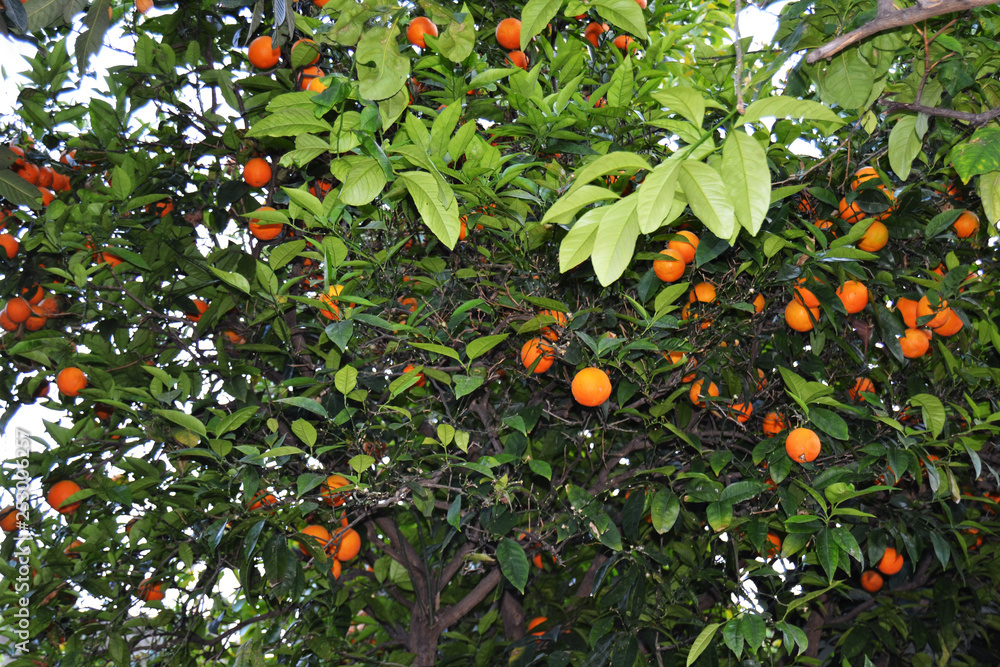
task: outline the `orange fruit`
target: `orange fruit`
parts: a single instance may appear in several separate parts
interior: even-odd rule
[[[521,21],[516,18],[507,18],[500,21],[496,28],[495,35],[497,43],[506,50],[516,50],[520,48],[520,39]]]
[[[242,345],[247,342],[246,338],[233,330],[224,330],[222,334],[229,342],[235,345]]]
[[[512,67],[520,68],[524,70],[528,70],[529,63],[527,55],[523,51],[517,50],[512,50],[508,55],[507,61],[509,62]]]
[[[797,301],[793,300],[787,304],[784,312],[785,320],[789,327],[798,332],[806,332],[814,329],[814,322],[818,322],[820,316],[820,312],[818,307],[807,308]]]
[[[653,263],[654,274],[661,280],[665,282],[674,282],[683,276],[687,261],[683,255],[678,250],[668,248],[659,252],[670,259],[656,260]]]
[[[137,592],[137,597],[147,602],[163,600],[165,596],[161,588],[161,583],[157,582],[152,582],[148,579],[146,579],[141,582]]]
[[[282,232],[284,227],[284,223],[260,223],[259,219],[249,219],[248,224],[248,228],[252,236],[261,241],[269,241],[278,237]],[[262,206],[257,210],[276,210],[271,206]]]
[[[22,167],[16,172],[19,176],[33,185],[38,185],[39,168],[35,165],[31,163],[25,163],[23,167]]]
[[[417,377],[417,382],[412,386],[424,387],[426,383],[426,379],[423,373],[419,373],[416,377]],[[412,364],[408,364],[403,370],[404,374],[408,373],[414,370],[416,368]]]
[[[421,48],[426,48],[426,44],[425,35],[429,34],[437,38],[439,32],[437,27],[428,17],[417,17],[411,21],[407,29],[407,37],[410,43]]]
[[[877,171],[872,167],[868,166],[860,169],[855,175],[850,187],[852,191],[856,190],[860,185],[866,181],[879,178]]]
[[[636,0],[637,4],[639,4],[640,8],[642,9],[646,9],[647,7],[647,0]]]
[[[967,238],[976,234],[979,227],[979,219],[975,214],[969,211],[965,211],[960,215],[952,225],[958,238]]]
[[[902,568],[905,562],[902,554],[898,553],[894,547],[887,547],[876,568],[883,574],[891,576],[899,572]]]
[[[6,313],[6,309],[2,309],[4,310],[0,310],[0,326],[3,330],[11,332],[16,331],[19,325],[10,320]]]
[[[595,367],[587,367],[577,372],[572,381],[571,390],[575,400],[584,406],[595,407],[603,404],[611,395],[612,387],[609,377],[604,371]]]
[[[782,542],[781,537],[772,532],[768,532],[764,546],[765,555],[772,557],[780,553]]]
[[[333,188],[333,184],[331,181],[323,179],[318,179],[309,189],[309,193],[316,197],[322,201]]]
[[[331,535],[327,529],[318,525],[308,525],[300,531],[300,533],[312,538],[321,549],[325,549],[327,544],[331,539]],[[301,551],[304,555],[309,556],[310,554],[304,540],[299,546]]]
[[[55,194],[52,190],[42,187],[37,187],[41,197],[43,206],[47,207],[53,201],[57,198]]]
[[[924,355],[929,349],[929,340],[922,330],[913,328],[907,328],[903,336],[898,339],[904,357],[909,358],[918,358]]]
[[[932,307],[927,296],[925,295],[918,301],[917,308],[917,314],[918,318],[934,315],[924,326],[935,328],[944,324],[948,317],[948,313],[946,311],[948,304],[946,300],[940,299],[937,307]]]
[[[57,386],[62,394],[70,397],[74,397],[78,395],[79,391],[87,386],[87,378],[83,371],[76,367],[67,367],[59,372],[56,379]]]
[[[339,304],[335,302],[333,297],[339,297],[344,288],[343,285],[337,285],[331,285],[324,294],[319,297],[319,301],[327,305],[330,309],[321,309],[320,314],[324,317],[331,320],[340,320]]]
[[[279,62],[281,53],[279,49],[273,48],[271,36],[265,36],[258,37],[251,41],[248,51],[248,58],[250,62],[255,68],[264,70],[273,68]]]
[[[22,288],[21,293],[22,297],[26,298],[29,304],[33,306],[38,305],[44,297],[44,290],[42,290],[38,284],[32,285],[34,286]]]
[[[272,170],[270,165],[266,159],[258,157],[249,160],[244,167],[243,172],[243,180],[252,187],[256,188],[265,186],[270,182],[272,175]]]
[[[60,310],[59,300],[57,296],[49,296],[42,299],[39,305],[41,312],[47,316],[53,316],[59,314]]]
[[[339,579],[342,573],[342,565],[340,561],[336,559],[332,559],[331,574],[335,579]]]
[[[568,324],[568,318],[564,313],[557,311],[545,309],[538,314],[541,316],[549,316],[555,319],[554,325],[561,328],[565,328]],[[540,332],[543,337],[553,342],[557,341],[559,337],[558,331],[554,330],[547,326],[540,328]]]
[[[3,232],[0,236],[0,248],[2,248],[8,260],[13,259],[17,254],[19,250],[19,243],[17,239],[11,235]]]
[[[24,323],[31,315],[31,307],[26,299],[19,297],[15,297],[9,300],[6,306],[7,317],[16,324]]]
[[[855,381],[852,387],[848,390],[848,394],[851,400],[863,402],[865,401],[865,397],[860,394],[865,393],[875,393],[875,386],[872,380],[858,377]]]
[[[326,75],[321,68],[314,66],[310,66],[303,69],[299,76],[299,88],[304,91],[312,89],[313,82]],[[322,92],[321,90],[315,90],[312,92]]]
[[[327,549],[328,554],[340,562],[348,562],[354,559],[360,551],[361,545],[361,539],[359,534],[354,529],[348,528],[344,528],[335,532],[333,537],[333,541]]]
[[[848,280],[842,286],[837,289],[837,294],[844,306],[847,313],[852,314],[860,312],[867,306],[869,299],[868,291],[865,285],[858,281]]]
[[[710,303],[716,301],[716,288],[712,283],[706,282],[696,284],[689,294],[689,303],[699,302],[704,303]]]
[[[814,224],[815,227],[823,231],[828,231],[834,236],[836,236],[835,230],[833,230],[834,224],[831,220],[817,220]]]
[[[753,410],[752,404],[748,402],[740,402],[732,405],[730,409],[731,411],[731,415],[740,423],[746,423],[751,417]]]
[[[621,51],[626,51],[629,47],[635,43],[635,41],[632,37],[625,35],[619,35],[614,39],[613,44]]]
[[[147,13],[153,6],[153,0],[135,0],[135,6],[138,12],[143,15]]]
[[[879,185],[878,188],[890,200],[890,205],[888,209],[882,213],[875,216],[876,221],[881,221],[886,219],[891,216],[895,209],[896,198],[893,192],[883,185]]]
[[[49,490],[46,496],[46,500],[51,507],[62,514],[69,514],[75,511],[79,506],[81,502],[76,502],[69,505],[64,504],[66,500],[75,494],[81,491],[81,487],[75,482],[71,480],[63,480],[54,484]]]
[[[23,167],[26,163],[24,159],[25,153],[21,147],[17,146],[8,146],[8,148],[18,156],[15,161],[11,166],[13,169],[17,169]]]
[[[414,297],[405,297],[398,302],[403,306],[412,313],[416,312],[419,305],[417,301]]]
[[[342,476],[335,474],[328,477],[322,485],[320,493],[325,503],[333,507],[339,507],[343,505],[350,496],[350,492],[339,492],[335,493],[334,490],[351,484],[351,482]]]
[[[185,316],[189,321],[197,323],[201,317],[209,308],[209,304],[203,300],[197,298],[192,300],[192,304],[197,312],[196,316],[189,314]]]
[[[689,391],[689,397],[692,403],[697,407],[703,407],[704,403],[701,399],[707,394],[701,390],[704,384],[704,379],[697,379],[692,385]],[[708,396],[719,397],[719,388],[714,382],[710,382],[706,390]]]
[[[532,338],[522,346],[520,354],[521,361],[525,368],[531,368],[533,364],[537,363],[534,367],[533,373],[538,374],[546,372],[554,363],[555,357],[552,353],[553,349],[552,347],[542,342],[541,338]]]
[[[874,221],[866,231],[858,243],[858,248],[867,252],[876,252],[884,248],[888,241],[888,229],[881,221]]]
[[[900,297],[897,301],[895,307],[900,313],[907,328],[917,328],[917,310],[918,302],[904,297]]]
[[[264,491],[258,491],[248,506],[248,511],[254,511],[264,508],[268,508],[274,505],[278,502],[275,496]]]
[[[873,570],[868,570],[861,575],[860,581],[862,588],[870,593],[875,593],[882,589],[884,583],[883,578],[879,573]]]
[[[38,169],[36,184],[39,186],[48,188],[52,186],[55,173],[49,166],[43,166]]]
[[[961,319],[951,308],[947,308],[948,317],[943,325],[934,328],[934,333],[940,335],[948,337],[957,333],[963,328],[963,323]]]
[[[764,297],[759,293],[752,302],[756,313],[762,312],[766,304]]]
[[[809,428],[800,427],[791,431],[786,437],[786,451],[791,458],[799,463],[811,462],[817,458],[821,450],[821,443],[817,434]]]
[[[821,304],[812,291],[802,285],[807,282],[807,278],[803,277],[796,281],[796,286],[793,290],[793,297],[795,301],[809,308],[816,308]]]
[[[851,224],[854,224],[866,217],[866,213],[861,210],[856,201],[849,204],[847,203],[846,198],[842,198],[839,205],[839,214],[842,219]]]
[[[21,519],[22,513],[17,510],[15,506],[12,505],[0,510],[0,529],[9,533],[16,531],[18,528],[18,523]]]
[[[697,248],[699,244],[699,238],[693,233],[689,231],[683,230],[676,233],[684,239],[676,239],[668,242],[668,249],[675,250],[680,253],[686,263],[690,263],[694,260]]]
[[[676,351],[662,352],[663,357],[668,360],[671,364],[676,364],[682,362],[690,362],[692,365],[692,369],[697,366],[695,358],[686,352]],[[682,383],[687,383],[691,382],[696,378],[693,369],[692,372],[682,378]]]
[[[540,616],[532,619],[528,622],[527,629],[529,633],[532,630],[536,627],[543,624],[548,620],[547,617]],[[531,633],[533,637],[534,636],[539,636],[539,637],[544,635],[543,631]]]
[[[157,214],[161,217],[165,217],[174,210],[174,206],[171,200],[167,199],[152,203],[147,207],[147,211]]]
[[[38,308],[32,307],[31,310],[31,314],[24,324],[27,331],[37,331],[43,328],[46,324],[47,318]]]
[[[600,35],[609,29],[608,25],[596,22],[592,22],[584,28],[584,38],[592,44],[594,48],[598,48]]]
[[[296,52],[300,53],[302,58],[308,58],[311,54],[312,59],[302,64],[313,65],[319,61],[320,53],[318,46],[313,39],[304,38],[296,41],[292,46],[291,52],[294,61],[296,57]]]

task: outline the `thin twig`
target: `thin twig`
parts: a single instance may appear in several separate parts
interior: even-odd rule
[[[882,100],[887,114],[896,111],[912,111],[932,116],[945,117],[966,122],[975,127],[980,127],[999,117],[1000,117],[1000,107],[994,108],[988,111],[979,113],[964,112],[948,108],[934,107],[913,103],[905,103]]]
[[[735,66],[733,76],[736,95],[736,107],[737,113],[741,115],[745,113],[745,106],[743,98],[742,74],[743,66],[743,53],[741,43],[741,36],[739,26],[739,20],[742,9],[742,0],[736,0],[735,5],[735,18],[734,22],[735,40],[734,44],[735,52]]]

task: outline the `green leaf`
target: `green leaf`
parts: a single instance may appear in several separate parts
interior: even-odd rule
[[[638,200],[635,196],[620,200],[606,208],[610,209],[604,215],[596,234],[591,258],[597,278],[603,286],[608,286],[617,280],[624,272],[633,257],[635,244],[639,234],[639,226],[636,211]]]
[[[501,334],[482,337],[472,341],[466,346],[466,354],[470,360],[480,357],[501,342],[507,338],[510,334]]]
[[[387,182],[386,176],[378,161],[374,158],[362,157],[352,162],[339,195],[339,201],[352,206],[362,206],[369,203],[382,192]]]
[[[325,408],[316,399],[298,396],[300,397],[293,397],[278,399],[274,402],[295,406],[323,417],[329,416]]]
[[[733,204],[728,193],[729,189],[716,170],[704,163],[693,160],[685,160],[678,169],[678,180],[693,212],[717,238],[726,240],[732,237],[736,229],[736,223]]]
[[[201,436],[207,436],[207,431],[204,424],[196,418],[186,413],[174,410],[158,409],[154,409],[153,412],[167,420]]]
[[[825,102],[838,105],[846,110],[853,111],[859,109],[867,100],[874,86],[875,70],[861,57],[858,49],[846,49],[832,58],[829,62],[822,65],[817,80],[822,97]]]
[[[903,116],[895,124],[889,134],[888,147],[888,154],[890,165],[898,177],[904,181],[908,178],[913,161],[920,152],[922,142],[916,132],[917,114]]]
[[[981,199],[983,208],[986,218],[991,225],[996,225],[997,221],[1000,221],[1000,171],[993,171],[981,175],[977,182],[977,191]]]
[[[409,344],[415,348],[443,355],[455,360],[456,361],[460,361],[460,356],[458,352],[451,348],[436,344],[415,343],[414,342]]]
[[[305,249],[306,244],[305,240],[298,239],[277,246],[271,249],[268,259],[268,264],[273,271],[276,271],[288,264],[296,256]]]
[[[470,56],[475,45],[476,33],[473,17],[467,6],[463,4],[461,12],[465,15],[461,22],[452,21],[438,39],[438,48],[441,54],[453,62],[460,63]]]
[[[467,85],[470,90],[480,88],[502,80],[510,75],[511,70],[506,68],[501,69],[487,69],[475,75]]]
[[[575,173],[575,178],[569,192],[574,192],[595,179],[608,174],[623,171],[650,170],[650,165],[641,157],[631,152],[614,152],[597,158],[586,165]],[[634,2],[634,0],[623,0],[627,2]]]
[[[316,443],[317,437],[317,432],[315,427],[308,421],[300,418],[294,421],[291,425],[292,432],[309,447],[313,447]]]
[[[962,181],[967,183],[973,176],[983,174],[1000,171],[1000,128],[992,127],[985,127],[977,129],[968,140],[957,144],[950,152],[947,159],[954,167]]]
[[[505,538],[498,544],[496,553],[501,571],[508,580],[519,592],[524,593],[524,588],[527,582],[529,569],[527,556],[520,544],[510,538]]]
[[[651,506],[651,519],[653,527],[659,535],[668,532],[674,525],[680,513],[680,503],[678,498],[670,489],[661,489],[654,495]]]
[[[560,244],[559,253],[559,260],[560,272],[564,273],[574,268],[591,256],[601,220],[610,208],[606,206],[587,211],[571,228]]]
[[[653,233],[665,223],[673,207],[677,188],[677,168],[681,163],[677,161],[667,161],[659,165],[650,173],[645,178],[638,191],[637,216],[641,232],[645,234]]]
[[[596,202],[612,199],[618,199],[619,195],[606,188],[602,187],[586,185],[561,197],[546,211],[541,223],[564,224],[570,222],[575,214],[580,210]]]
[[[462,496],[457,494],[450,505],[446,515],[446,519],[447,523],[457,530],[460,530],[461,512],[461,500]]]
[[[324,120],[316,118],[311,109],[304,107],[290,107],[264,117],[253,126],[247,133],[246,137],[277,137],[294,136],[311,133],[315,134],[329,132],[333,130],[332,126]]]
[[[832,582],[837,565],[839,549],[836,544],[831,538],[829,529],[824,528],[817,533],[816,542],[816,551],[818,560],[828,576],[828,581]]]
[[[818,121],[834,124],[838,126],[845,122],[827,106],[815,101],[798,99],[785,96],[774,96],[764,98],[756,101],[747,106],[745,113],[742,117],[738,117],[738,122],[747,123],[754,123],[764,118],[773,117],[777,119],[787,118]]]
[[[551,481],[552,469],[549,463],[535,459],[529,459],[528,461],[529,467],[533,472]]]
[[[696,662],[701,655],[708,647],[712,642],[718,629],[723,623],[713,623],[706,626],[699,634],[692,645],[686,661],[686,667],[689,667]]]
[[[646,29],[646,20],[640,7],[634,0],[593,0],[590,5],[596,9],[599,16],[615,26],[643,40],[648,40],[648,35]]]
[[[608,104],[612,107],[627,107],[633,97],[634,80],[632,60],[630,56],[626,56],[621,64],[614,71],[611,77],[610,86],[606,93]]]
[[[376,463],[376,459],[367,455],[362,454],[352,457],[348,462],[350,467],[359,474],[371,468]]]
[[[355,389],[357,382],[358,371],[352,366],[346,365],[337,372],[334,377],[334,385],[337,390],[345,396]]]
[[[845,441],[849,439],[849,433],[848,426],[845,420],[835,413],[824,408],[818,407],[811,407],[809,415],[810,422],[818,428],[832,437]]]
[[[706,519],[709,525],[716,533],[726,529],[732,524],[733,514],[733,504],[726,502],[716,501],[708,504],[706,511]]]
[[[238,410],[233,413],[228,415],[221,419],[215,429],[215,435],[220,436],[237,429],[254,416],[259,409],[259,406],[248,406]]]
[[[250,294],[250,285],[247,279],[242,275],[221,270],[214,267],[208,267],[210,271],[227,284],[247,294]]]
[[[359,87],[359,93],[363,98],[376,101],[390,98],[404,87],[410,68],[410,60],[400,53],[398,45],[399,37],[399,24],[395,23],[392,27],[387,28],[376,26],[368,28],[361,36],[355,54]]]
[[[453,192],[447,184],[436,179],[427,172],[411,171],[398,174],[399,180],[405,185],[419,212],[422,220],[441,242],[450,249],[454,249],[460,232],[459,208]]]
[[[562,5],[564,0],[529,0],[522,10],[521,19],[520,42],[520,49],[524,51],[533,37],[541,33],[555,16]]]
[[[454,375],[453,378],[455,382],[455,390],[456,398],[460,398],[472,393],[480,387],[484,382],[484,378],[477,376]]]
[[[753,236],[757,235],[763,222],[770,203],[771,180],[765,152],[758,141],[741,130],[733,130],[728,135],[723,145],[722,173],[726,174],[726,179],[737,222]]]
[[[694,126],[702,127],[706,105],[704,96],[700,91],[687,87],[675,87],[669,89],[657,91],[651,95],[661,106],[670,111],[676,112],[691,122]],[[747,110],[748,114],[753,104]]]
[[[931,432],[934,438],[938,438],[942,432],[946,422],[946,411],[941,401],[937,397],[930,394],[923,393],[912,396],[909,400],[910,404],[921,408],[923,422]]]
[[[280,446],[268,450],[260,454],[259,458],[263,459],[270,458],[277,458],[297,454],[305,454],[302,450],[297,447],[291,446]]]
[[[756,653],[756,651],[762,647],[766,638],[766,628],[764,619],[755,614],[748,612],[739,617],[739,626],[740,634],[752,652]]]
[[[0,195],[12,203],[21,206],[27,206],[37,210],[41,208],[39,192],[37,188],[19,175],[8,169],[0,169]]]
[[[89,58],[100,50],[103,45],[106,32],[110,26],[111,18],[110,14],[111,4],[110,0],[95,0],[90,7],[84,22],[88,29],[81,33],[76,40],[75,52],[77,59],[77,66],[81,76],[86,72],[89,66]]]

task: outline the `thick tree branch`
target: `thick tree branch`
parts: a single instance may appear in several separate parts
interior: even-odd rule
[[[378,526],[389,539],[393,547],[399,551],[398,555],[403,557],[396,560],[407,570],[411,578],[418,602],[428,615],[428,619],[433,613],[432,607],[434,594],[430,590],[425,564],[413,546],[405,537],[391,518],[387,517],[379,517],[374,520]]]
[[[879,0],[876,18],[853,31],[830,41],[807,55],[806,62],[811,64],[823,59],[828,59],[848,47],[876,33],[909,25],[941,15],[989,5],[996,4],[999,0],[918,0],[918,4],[904,9],[890,9],[891,0]]]
[[[977,113],[965,112],[947,108],[931,107],[920,104],[885,101],[884,106],[887,113],[891,113],[895,111],[909,111],[921,113],[931,116],[945,117],[966,122],[973,126],[978,127],[985,125],[1000,116],[1000,106],[985,112]]]
[[[474,551],[473,545],[467,542],[462,546],[451,560],[443,568],[437,589],[440,591],[444,589],[455,575],[460,571],[464,563],[466,556]]]
[[[495,566],[486,576],[482,578],[476,586],[457,603],[441,610],[433,629],[437,633],[443,632],[447,628],[465,616],[483,600],[499,583],[501,574],[499,568]]]

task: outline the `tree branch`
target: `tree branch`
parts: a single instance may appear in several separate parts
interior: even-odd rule
[[[442,632],[448,627],[467,615],[474,608],[494,589],[499,582],[501,573],[499,567],[495,567],[484,577],[480,580],[478,584],[457,603],[441,610],[439,614],[433,629],[436,633]]]
[[[978,7],[996,4],[999,0],[918,0],[918,4],[904,9],[891,9],[891,0],[879,0],[876,18],[857,29],[830,41],[807,55],[806,62],[811,64],[823,59],[828,59],[848,47],[870,36],[883,31],[914,24],[924,20],[945,14],[972,9]]]
[[[455,555],[444,567],[442,571],[438,587],[438,591],[443,590],[454,576],[461,570],[466,556],[474,551],[472,543],[466,542],[459,549]]]
[[[981,127],[1000,116],[1000,106],[985,112],[977,113],[965,112],[947,108],[931,107],[920,104],[884,101],[886,113],[891,113],[895,111],[911,111],[925,114],[931,116],[945,117],[966,122],[975,127]]]

